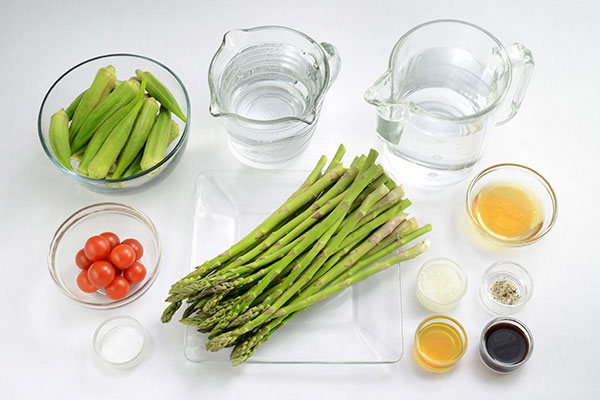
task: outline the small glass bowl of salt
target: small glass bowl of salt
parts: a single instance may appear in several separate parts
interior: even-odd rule
[[[94,335],[93,340],[94,349],[96,353],[106,365],[116,369],[127,369],[136,365],[142,359],[146,344],[146,336],[143,327],[136,319],[126,316],[115,316],[104,321],[97,329]]]
[[[417,274],[417,280],[416,291],[417,297],[423,306],[434,312],[445,312],[455,307],[462,298],[466,292],[468,279],[466,274],[462,267],[450,259],[444,258],[433,258],[424,263]]]

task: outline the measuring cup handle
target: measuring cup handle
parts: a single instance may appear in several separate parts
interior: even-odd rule
[[[326,53],[329,66],[330,74],[328,85],[329,87],[335,81],[338,75],[341,65],[341,60],[339,54],[337,50],[333,45],[326,42],[321,42],[320,44],[323,49]]]
[[[520,43],[515,43],[506,49],[512,64],[512,81],[498,117],[496,124],[498,126],[507,122],[513,118],[518,112],[522,102],[535,66],[531,51]]]

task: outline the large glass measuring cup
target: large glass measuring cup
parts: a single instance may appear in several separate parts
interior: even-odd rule
[[[324,95],[337,76],[340,65],[340,59],[334,47],[327,43],[318,43],[303,33],[290,28],[275,26],[264,26],[243,30],[234,30],[227,32],[209,67],[209,86],[211,94],[210,113],[216,117],[220,117],[228,136],[230,147],[238,159],[251,166],[262,168],[276,168],[298,155],[307,147],[317,123]]]
[[[365,100],[377,108],[377,133],[384,142],[387,159],[394,171],[404,180],[419,186],[434,187],[456,183],[466,178],[481,157],[486,129],[491,126],[501,125],[515,116],[520,106],[534,68],[531,52],[521,44],[515,43],[507,48],[491,34],[478,26],[458,20],[436,20],[419,25],[408,32],[396,43],[390,57],[388,70],[365,93]]]

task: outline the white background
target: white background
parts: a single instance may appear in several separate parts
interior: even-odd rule
[[[600,3],[593,1],[439,1],[199,1],[195,2],[161,1],[2,1],[0,8],[0,121],[1,125],[0,168],[1,273],[0,278],[0,384],[3,398],[275,398],[499,398],[600,398],[600,262],[597,254],[600,192],[598,162],[600,116],[598,94],[600,87]],[[540,171],[553,185],[559,198],[559,219],[552,232],[539,243],[520,249],[506,249],[482,243],[467,222],[464,205],[466,182],[433,194],[406,187],[413,204],[412,212],[423,223],[433,223],[432,248],[422,259],[402,265],[405,355],[397,364],[384,366],[284,366],[191,364],[182,353],[183,327],[176,323],[162,326],[158,320],[169,285],[189,270],[194,179],[207,168],[245,168],[230,154],[219,122],[208,115],[207,68],[226,30],[268,24],[290,25],[319,40],[336,44],[342,58],[341,73],[327,96],[313,144],[289,169],[310,169],[321,153],[332,155],[340,141],[346,144],[350,158],[374,144],[375,111],[361,99],[364,91],[384,71],[392,46],[405,31],[422,22],[439,18],[460,18],[483,26],[507,44],[519,40],[532,50],[537,66],[519,116],[489,135],[486,153],[477,170],[502,161],[522,163]],[[41,100],[53,81],[71,66],[90,57],[111,52],[131,52],[155,58],[171,67],[186,84],[193,106],[191,137],[181,163],[165,183],[136,195],[97,195],[71,181],[48,160],[37,139],[36,120]],[[154,220],[164,242],[162,271],[152,289],[135,303],[115,311],[92,311],[73,303],[56,289],[46,269],[46,255],[51,236],[62,220],[78,208],[99,201],[119,201],[140,208]],[[511,259],[531,269],[536,291],[524,310],[517,315],[533,330],[536,348],[530,362],[515,375],[501,376],[487,371],[478,359],[476,345],[482,326],[492,318],[477,301],[478,282],[485,267],[500,259]],[[412,335],[417,324],[431,313],[419,306],[414,295],[415,272],[426,257],[448,256],[466,267],[470,281],[469,291],[453,315],[463,323],[471,341],[465,357],[454,371],[439,376],[422,371],[411,357]],[[151,336],[151,351],[138,367],[124,373],[106,369],[94,356],[90,340],[99,322],[120,312],[139,318]]]

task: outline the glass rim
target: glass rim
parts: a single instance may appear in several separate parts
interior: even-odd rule
[[[466,352],[468,345],[468,338],[465,329],[458,321],[451,317],[443,315],[434,315],[423,320],[418,326],[415,331],[414,340],[415,349],[420,357],[421,357],[427,362],[437,367],[441,367],[441,368],[453,366],[463,357]],[[418,339],[419,334],[425,326],[427,324],[435,319],[439,319],[456,327],[458,327],[458,331],[464,339],[460,353],[454,360],[446,362],[437,362],[428,357],[422,352]]]
[[[465,123],[480,118],[485,115],[494,110],[503,102],[508,92],[512,82],[512,64],[506,48],[503,43],[487,30],[475,24],[463,20],[455,19],[435,19],[419,24],[403,34],[395,44],[390,55],[386,73],[390,73],[393,71],[397,52],[408,39],[412,35],[416,32],[431,25],[444,24],[451,24],[464,25],[473,28],[483,34],[496,43],[502,53],[502,57],[508,65],[507,71],[508,75],[506,88],[494,102],[482,110],[472,114],[461,116],[450,116],[442,115],[430,112],[423,109],[411,101],[409,107],[411,111],[419,115],[427,118],[439,120],[461,122]]]
[[[437,305],[453,305],[459,302],[464,296],[468,288],[468,278],[466,272],[459,264],[452,260],[448,258],[444,257],[436,257],[428,260],[422,264],[417,273],[417,287],[423,297],[429,301]],[[443,302],[437,301],[432,299],[426,295],[422,289],[421,284],[419,277],[422,272],[433,263],[440,261],[452,265],[453,268],[458,271],[461,277],[464,284],[463,288],[460,295],[456,300]]]
[[[522,247],[537,242],[549,232],[556,222],[558,214],[558,203],[555,191],[549,182],[542,175],[532,168],[520,164],[512,163],[501,163],[486,168],[474,177],[468,185],[466,193],[466,208],[471,221],[482,234],[490,241],[500,244],[513,247]],[[477,223],[477,219],[472,210],[472,203],[474,194],[473,190],[476,184],[484,177],[497,171],[506,169],[512,169],[516,171],[522,172],[535,178],[542,184],[552,203],[552,215],[549,223],[541,230],[531,238],[521,241],[502,240],[493,236],[488,233]]]
[[[77,179],[90,183],[103,183],[107,184],[122,183],[134,180],[139,177],[150,174],[157,170],[171,159],[183,146],[189,135],[189,129],[191,122],[191,104],[188,92],[180,78],[166,65],[149,57],[141,55],[129,53],[111,53],[93,57],[83,61],[75,65],[62,74],[50,87],[43,98],[38,114],[37,126],[39,139],[46,154],[57,167],[67,174]],[[141,171],[128,177],[115,179],[97,179],[78,174],[76,171],[69,170],[58,161],[51,150],[45,143],[41,119],[48,98],[56,86],[73,71],[86,64],[99,60],[112,57],[128,57],[139,58],[153,63],[161,67],[174,77],[183,91],[186,102],[186,114],[187,122],[184,123],[184,128],[174,148],[158,163],[149,169]]]
[[[311,125],[315,123],[317,119],[316,109],[328,88],[329,83],[331,76],[331,68],[329,62],[329,56],[318,42],[303,32],[292,28],[278,25],[263,25],[250,28],[233,29],[229,30],[224,34],[220,45],[210,61],[208,72],[208,82],[210,94],[209,112],[212,116],[217,118],[224,117],[229,117],[243,122],[248,123],[266,126],[289,122],[301,122],[307,125]],[[224,112],[213,112],[213,106],[218,107],[217,95],[217,91],[211,78],[217,58],[222,52],[226,45],[228,36],[234,32],[242,32],[249,33],[262,30],[285,30],[299,35],[308,41],[318,49],[322,56],[326,66],[324,83],[315,98],[315,103],[312,111],[306,114],[311,118],[301,118],[293,116],[288,116],[270,120],[258,120],[242,116],[236,113]]]
[[[154,224],[146,214],[135,208],[121,203],[111,202],[103,202],[89,205],[79,209],[67,217],[59,226],[53,235],[49,248],[47,256],[48,271],[57,288],[71,300],[85,307],[93,309],[112,309],[120,307],[135,301],[148,291],[155,281],[160,271],[161,247],[160,238],[157,230]],[[141,285],[137,291],[119,300],[114,300],[109,303],[100,303],[77,298],[70,292],[63,287],[55,267],[55,262],[56,250],[66,232],[71,229],[73,225],[90,216],[98,213],[107,212],[113,212],[124,213],[136,219],[149,228],[152,237],[156,248],[156,256],[155,267],[152,273],[148,274],[148,279]]]

